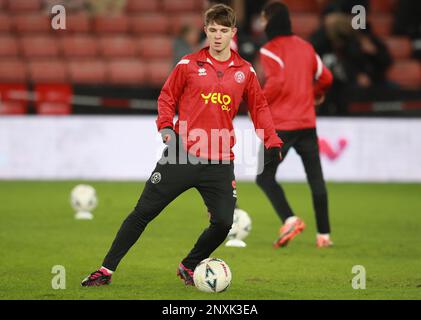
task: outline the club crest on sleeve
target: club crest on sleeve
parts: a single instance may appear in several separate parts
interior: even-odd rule
[[[158,184],[161,180],[161,174],[160,172],[156,172],[152,174],[150,181],[154,184]]]
[[[245,79],[245,76],[243,72],[242,71],[238,71],[234,74],[234,78],[237,83],[243,83]]]

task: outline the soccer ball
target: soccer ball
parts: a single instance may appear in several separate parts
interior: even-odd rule
[[[252,228],[252,223],[251,219],[247,213],[247,212],[241,209],[237,208],[234,210],[234,214],[232,227],[227,237],[228,240],[232,240],[234,239],[238,240],[242,240],[246,238],[249,234]]]
[[[197,289],[204,292],[222,292],[228,289],[231,283],[232,275],[230,269],[226,263],[222,260],[217,258],[207,258],[199,263],[195,268],[193,277],[194,283]]]
[[[71,207],[78,212],[89,212],[95,209],[98,203],[95,189],[91,185],[79,184],[72,189],[71,194]]]

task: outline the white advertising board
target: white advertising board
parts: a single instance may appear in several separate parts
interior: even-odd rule
[[[37,116],[0,117],[0,179],[32,179],[55,180],[77,179],[94,180],[144,180],[149,177],[164,148],[156,128],[154,116],[75,116],[58,117]],[[324,174],[327,181],[372,181],[379,182],[388,181],[421,182],[421,119],[319,118],[318,123],[319,144]],[[236,180],[254,180],[257,169],[257,150],[260,142],[254,133],[253,126],[248,117],[237,117],[235,121],[237,143],[234,149],[236,156]],[[305,175],[301,160],[292,149],[278,170],[277,177],[285,181],[305,181]]]

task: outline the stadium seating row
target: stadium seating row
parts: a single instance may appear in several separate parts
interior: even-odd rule
[[[421,89],[421,63],[416,60],[401,60],[403,61],[398,61],[394,63],[388,71],[387,76],[389,80],[393,81],[398,84],[405,89]]]
[[[163,60],[157,59],[147,61],[143,61],[136,59],[121,59],[101,60],[93,59],[60,60],[58,59],[42,59],[32,60],[28,62],[18,59],[14,59],[0,60],[0,83],[60,83],[89,84],[120,84],[145,85],[158,86],[162,85],[171,70],[172,66],[167,59]]]
[[[157,12],[161,11],[172,12],[184,12],[201,10],[203,5],[202,1],[196,0],[126,0],[125,11],[130,12]],[[5,11],[14,12],[30,12],[43,10],[44,4],[44,0],[0,0],[0,9]],[[65,3],[66,2],[56,0],[57,4]]]
[[[124,35],[95,37],[91,35],[57,37],[47,36],[31,36],[15,37],[11,35],[0,35],[0,57],[17,57],[21,56],[29,58],[50,58],[62,56],[71,58],[74,57],[95,57],[99,55],[106,57],[140,57],[148,59],[158,58],[166,58],[171,60],[172,54],[172,46],[173,38],[166,36],[156,36],[132,37]]]
[[[82,84],[116,84],[147,85],[158,86],[162,85],[172,68],[172,64],[166,59],[161,59],[141,60],[133,58],[115,58],[106,60],[91,58],[62,60],[60,59],[41,59],[29,60],[29,62],[14,58],[0,60],[0,83],[24,83],[28,82],[37,83],[63,83],[68,82]],[[418,61],[412,60],[402,60],[395,63],[388,72],[388,78],[406,88],[417,89],[421,88],[421,65]]]
[[[171,59],[172,55],[172,47],[173,37],[162,35],[148,35],[142,36],[120,35],[105,35],[95,36],[91,34],[73,35],[69,35],[56,37],[49,35],[32,35],[15,36],[11,34],[0,34],[0,57],[11,57],[22,56],[30,58],[35,57],[56,57],[60,56],[71,57],[93,57],[99,55],[106,57],[130,57],[139,56],[145,58],[166,58]],[[391,54],[395,60],[408,59],[411,57],[412,47],[410,40],[405,37],[388,37],[383,39],[388,47]]]
[[[204,2],[197,0],[126,0],[125,8],[126,12],[157,12],[161,11],[176,12],[181,12],[201,10]],[[39,11],[42,7],[42,0],[0,0],[0,9],[7,10],[11,12],[22,12]],[[319,0],[284,0],[288,5],[292,12],[308,12],[319,13],[321,6]],[[370,4],[372,12],[388,13],[392,13],[398,0],[370,0]]]
[[[203,25],[202,16],[196,13],[189,13],[181,15],[171,15],[163,13],[144,13],[135,15],[96,16],[92,17],[86,13],[68,14],[66,20],[66,30],[53,30],[51,26],[51,18],[45,14],[41,13],[9,15],[10,14],[0,12],[0,32],[7,33],[11,32],[32,34],[41,33],[86,33],[93,32],[146,34],[154,34],[158,33],[171,34],[177,33],[182,25],[187,24],[196,26],[200,29]]]
[[[92,17],[86,13],[68,14],[66,21],[66,29],[59,32],[83,33],[94,32],[99,33],[103,32],[145,34],[145,33],[154,34],[159,33],[172,34],[176,34],[184,23],[201,28],[203,24],[203,20],[200,13],[188,13],[181,15],[174,15],[162,12],[158,13],[149,13],[106,16],[98,16]],[[6,13],[0,13],[0,32],[35,33],[43,33],[52,32],[50,17],[45,14],[40,13],[11,15]],[[307,38],[320,24],[320,15],[313,13],[293,13],[291,17],[293,28],[297,34]],[[389,14],[376,13],[369,16],[369,20],[375,33],[380,36],[387,36],[391,35],[393,20],[393,16]]]

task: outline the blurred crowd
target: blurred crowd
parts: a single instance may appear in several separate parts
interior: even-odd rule
[[[350,97],[356,96],[365,90],[373,94],[387,90],[399,89],[399,85],[387,79],[387,72],[394,62],[386,45],[382,39],[373,32],[369,19],[366,22],[366,29],[352,29],[351,20],[353,16],[350,14],[353,6],[358,5],[364,6],[368,17],[370,13],[370,4],[368,0],[363,1],[353,0],[342,0],[340,1],[330,1],[325,4],[321,12],[322,18],[321,26],[309,39],[324,62],[332,70],[335,79],[333,87],[325,104],[325,113],[332,114],[346,114],[348,110],[348,101]],[[421,38],[421,7],[420,2],[415,1],[399,0],[397,4],[392,33],[411,37],[416,44],[417,38]],[[413,56],[419,54],[415,46],[413,48]],[[402,23],[404,19],[407,23]]]
[[[393,62],[387,47],[380,37],[373,33],[369,21],[366,22],[366,29],[353,29],[351,22],[352,17],[351,12],[353,5],[364,5],[367,15],[370,9],[368,1],[351,1],[332,1],[327,3],[322,11],[322,23],[318,30],[310,36],[310,41],[326,65],[334,75],[334,84],[325,104],[329,110],[324,110],[328,113],[341,114],[347,114],[347,99],[363,89],[384,90],[393,88],[397,85],[387,80],[386,72]]]

